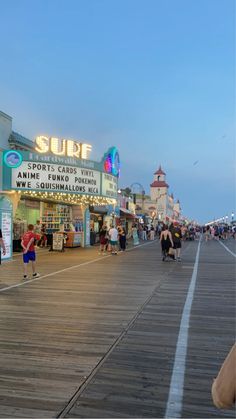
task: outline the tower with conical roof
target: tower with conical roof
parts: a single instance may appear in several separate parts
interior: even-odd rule
[[[160,198],[161,195],[166,194],[167,196],[169,186],[166,182],[165,177],[166,177],[166,173],[162,170],[161,166],[161,164],[159,168],[154,174],[154,180],[150,186],[150,192],[151,198],[154,202],[155,201]]]
[[[154,174],[154,180],[151,184],[150,186],[150,190],[151,200],[155,202],[156,202],[158,218],[161,220],[165,220],[167,210],[168,190],[169,186],[166,182],[166,174],[163,170],[162,171],[161,164],[159,168]]]

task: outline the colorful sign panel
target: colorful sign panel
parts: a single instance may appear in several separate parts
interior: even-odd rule
[[[104,158],[104,168],[105,172],[115,176],[119,177],[120,173],[120,160],[118,151],[116,147],[111,147],[105,155]]]

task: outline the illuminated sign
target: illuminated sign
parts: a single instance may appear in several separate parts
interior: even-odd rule
[[[14,150],[11,150],[7,152],[6,153],[4,156],[4,161],[7,166],[8,167],[12,168],[16,168],[20,166],[22,162],[22,158],[21,154]]]
[[[117,196],[117,177],[115,177],[109,174],[105,173],[103,173],[102,176],[102,195],[107,196],[112,198],[116,198]]]
[[[104,168],[105,172],[115,176],[119,177],[120,173],[120,160],[118,151],[116,147],[111,147],[108,151],[105,156],[104,164]]]
[[[87,194],[100,195],[101,181],[100,172],[95,170],[54,164],[48,164],[35,162],[23,161],[20,167],[12,169],[12,181],[11,186],[13,189],[41,191],[76,193]]]
[[[88,159],[90,153],[92,149],[91,145],[84,143],[79,143],[73,140],[61,139],[54,137],[38,136],[35,141],[36,145],[35,150],[40,153],[48,153],[50,152],[58,156],[76,157],[82,159]]]

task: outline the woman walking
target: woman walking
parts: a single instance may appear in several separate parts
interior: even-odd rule
[[[121,251],[125,251],[126,249],[126,233],[123,227],[119,226],[118,229],[119,237],[119,241],[120,249]]]
[[[100,251],[99,254],[105,254],[106,252],[106,246],[108,241],[107,238],[107,230],[106,225],[103,225],[99,232],[100,247]]]
[[[163,256],[162,261],[165,261],[166,257],[169,255],[169,251],[172,246],[173,249],[174,245],[171,232],[169,230],[167,225],[163,225],[163,228],[160,236],[160,240],[162,251]]]
[[[150,236],[150,240],[152,240],[153,241],[155,237],[155,232],[154,227],[155,226],[151,225]]]

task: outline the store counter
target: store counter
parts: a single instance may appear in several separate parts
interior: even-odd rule
[[[66,242],[65,247],[76,247],[81,246],[82,240],[82,238],[83,232],[66,232],[68,239]]]

